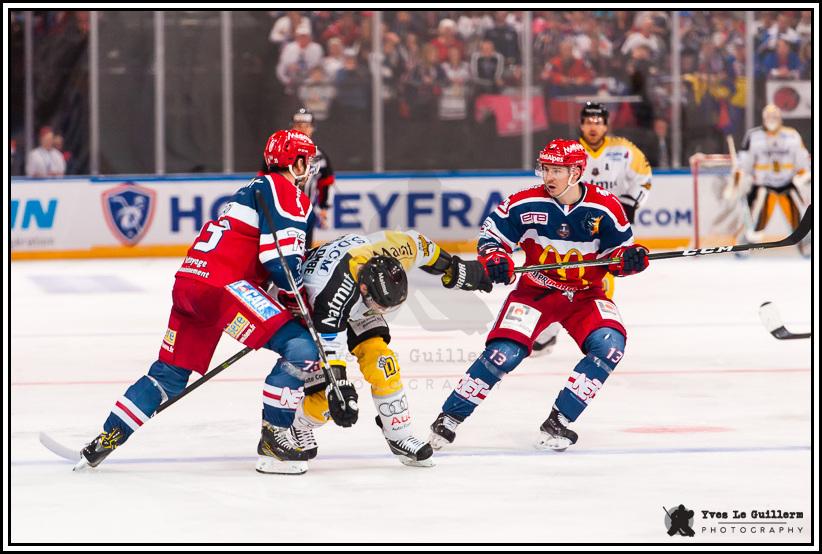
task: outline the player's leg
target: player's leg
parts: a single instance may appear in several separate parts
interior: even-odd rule
[[[537,448],[563,450],[577,441],[577,434],[568,428],[568,424],[575,421],[594,398],[624,355],[626,333],[616,306],[604,297],[603,293],[598,290],[578,294],[573,303],[573,309],[568,311],[568,316],[563,320],[563,324],[585,355],[575,366],[564,387],[557,396],[548,417],[540,428],[541,435]]]
[[[789,222],[792,230],[796,229],[802,216],[807,208],[807,203],[799,189],[794,184],[790,184],[782,195],[781,199],[780,206],[786,218]],[[812,233],[810,233],[798,243],[798,248],[801,255],[805,257],[810,257],[811,253],[811,239]]]
[[[433,448],[438,449],[454,441],[457,426],[470,416],[498,382],[520,364],[529,354],[534,337],[539,335],[551,322],[543,313],[550,313],[551,297],[560,294],[557,290],[546,296],[542,290],[521,285],[510,293],[500,312],[494,327],[488,336],[484,351],[473,363],[443,404],[442,411],[431,425],[431,443]]]
[[[373,316],[349,322],[348,329],[348,348],[357,359],[364,378],[370,385],[372,398],[377,412],[376,423],[381,429],[390,449],[403,464],[414,466],[431,466],[432,447],[427,442],[414,436],[412,428],[412,417],[407,396],[401,377],[399,362],[395,354],[389,347],[390,335],[388,326],[382,316]]]
[[[209,308],[215,301],[210,297],[211,287],[204,287],[189,280],[177,280],[172,293],[173,303],[168,325],[159,353],[159,359],[152,364],[148,372],[127,389],[116,402],[103,426],[103,432],[83,449],[84,462],[95,468],[116,448],[128,440],[131,435],[153,416],[160,404],[176,397],[184,390],[192,371],[204,374],[221,335],[221,325],[215,324]]]

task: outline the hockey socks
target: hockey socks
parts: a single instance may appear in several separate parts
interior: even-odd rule
[[[460,421],[471,415],[474,410],[503,376],[513,370],[527,355],[527,349],[518,343],[505,339],[498,339],[488,343],[481,356],[471,365],[454,390],[445,401],[442,411]]]
[[[125,394],[118,400],[104,424],[104,430],[109,433],[116,428],[120,429],[122,433],[119,443],[125,442],[131,434],[144,424],[155,412],[161,403],[177,396],[183,391],[188,381],[191,372],[187,370],[167,364],[158,360],[154,362],[146,375],[142,377],[126,390]]]
[[[625,337],[618,331],[608,328],[601,328],[592,332],[582,346],[587,355],[575,366],[564,387],[556,398],[554,405],[565,418],[571,422],[575,421],[599,391],[605,381],[624,355]]]

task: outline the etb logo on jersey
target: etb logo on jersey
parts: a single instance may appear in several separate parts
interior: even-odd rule
[[[520,219],[523,224],[548,224],[548,214],[541,212],[528,212],[521,214]]]
[[[102,208],[106,222],[114,236],[123,244],[127,246],[134,246],[142,239],[150,227],[153,219],[155,208],[155,192],[151,190],[133,183],[127,182],[102,192]]]

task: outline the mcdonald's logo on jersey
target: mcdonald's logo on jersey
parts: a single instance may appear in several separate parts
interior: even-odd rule
[[[561,254],[555,247],[548,245],[543,251],[539,258],[539,263],[542,264],[577,262],[583,261],[584,255],[576,249],[572,248],[566,254]],[[589,283],[582,278],[585,271],[584,267],[570,269],[570,271],[579,271],[576,278],[580,279],[585,286]],[[558,277],[563,280],[568,280],[567,269],[560,268],[556,270]]]

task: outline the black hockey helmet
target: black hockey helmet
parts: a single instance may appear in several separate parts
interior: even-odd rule
[[[296,124],[301,123],[314,124],[314,116],[312,112],[305,108],[301,107],[293,114],[292,119],[292,123]]]
[[[381,255],[372,257],[360,269],[358,277],[358,285],[364,285],[367,292],[363,293],[364,300],[371,309],[381,313],[392,312],[391,308],[396,308],[406,300],[408,292],[408,283],[406,274],[401,263],[395,258]]]
[[[587,101],[580,112],[580,124],[588,117],[602,117],[606,125],[608,124],[609,113],[607,109],[602,103]]]

